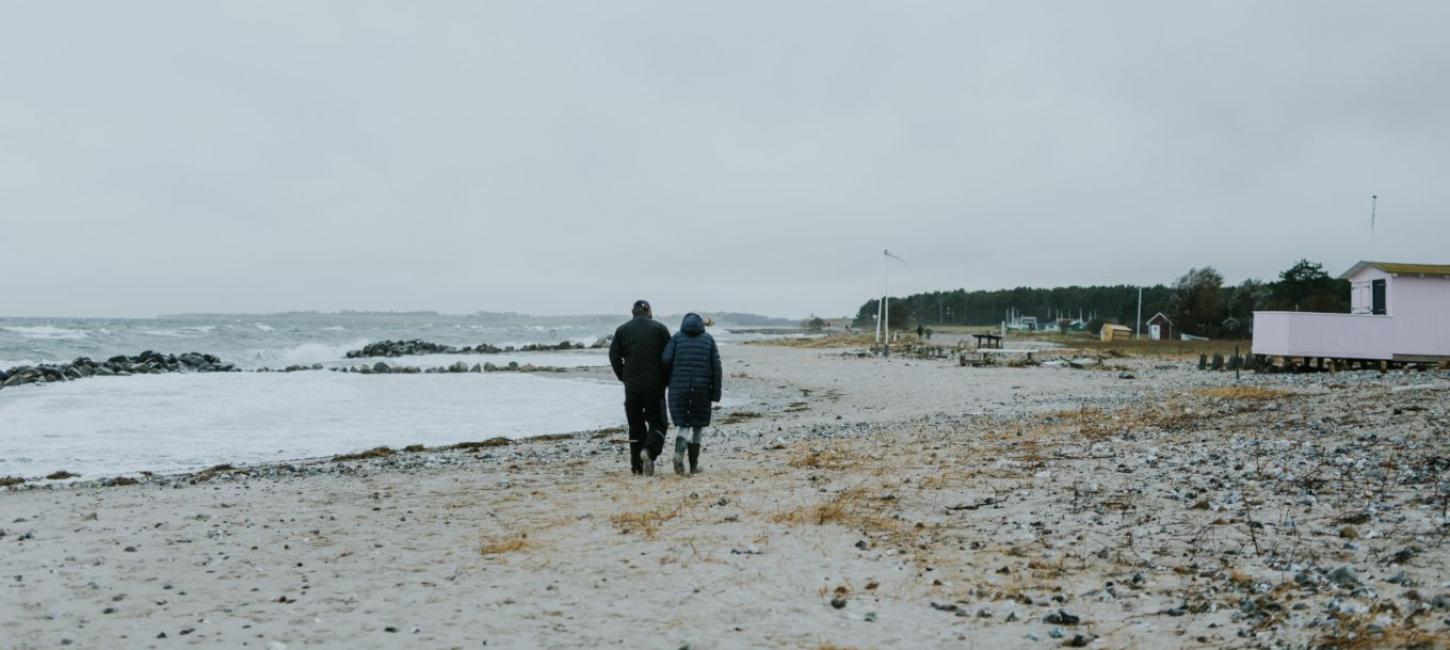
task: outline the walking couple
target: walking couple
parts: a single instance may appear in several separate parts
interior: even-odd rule
[[[665,408],[678,429],[674,445],[673,468],[677,474],[685,475],[685,457],[688,452],[689,473],[698,473],[702,429],[710,424],[712,404],[719,405],[722,387],[722,368],[719,352],[713,337],[705,331],[705,320],[696,313],[685,314],[679,331],[672,336],[664,325],[653,319],[652,309],[648,301],[640,300],[633,304],[631,320],[616,329],[608,354],[614,372],[625,388],[625,406],[629,429],[631,467],[634,474],[653,475],[655,461],[662,454],[668,430]]]

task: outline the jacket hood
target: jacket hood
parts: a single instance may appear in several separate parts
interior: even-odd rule
[[[702,317],[694,313],[689,313],[684,316],[680,329],[680,331],[690,336],[697,336],[705,332],[705,325]]]

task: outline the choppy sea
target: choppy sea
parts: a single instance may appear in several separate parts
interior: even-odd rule
[[[146,470],[160,473],[193,470],[224,462],[238,464],[308,458],[381,446],[440,445],[499,436],[518,437],[585,430],[623,424],[622,391],[607,375],[498,373],[374,375],[310,371],[291,373],[185,373],[88,378],[67,382],[0,389],[0,476],[38,477],[63,469],[89,479]],[[345,353],[377,340],[414,338],[458,346],[488,343],[502,347],[566,341],[589,343],[609,334],[625,317],[534,317],[507,315],[448,316],[435,314],[288,314],[276,315],[175,316],[149,319],[0,318],[0,368],[69,361],[83,356],[98,360],[150,350],[165,353],[208,352],[248,370],[304,364],[349,365]],[[458,359],[570,367],[608,365],[604,350],[459,356],[444,355],[388,360],[393,363],[442,367]],[[739,339],[717,329],[722,346]]]

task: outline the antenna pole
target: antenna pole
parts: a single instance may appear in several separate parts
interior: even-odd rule
[[[1372,195],[1371,226],[1371,257],[1377,255],[1375,248],[1375,230],[1377,206],[1377,195]]]

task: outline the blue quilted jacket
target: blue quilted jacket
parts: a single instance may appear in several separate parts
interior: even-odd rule
[[[710,425],[711,413],[711,402],[719,402],[722,392],[722,367],[718,348],[712,336],[706,332],[703,320],[698,314],[690,313],[685,316],[679,331],[673,335],[662,356],[662,363],[668,375],[668,405],[672,420],[680,427],[701,427]]]

